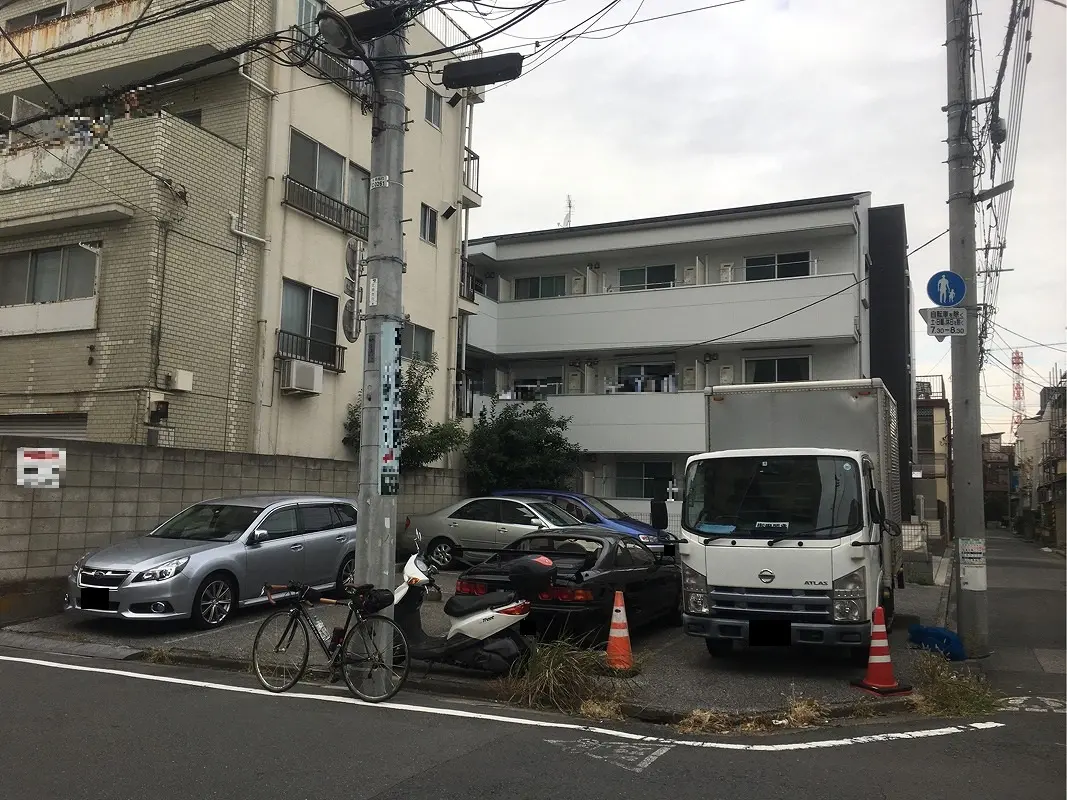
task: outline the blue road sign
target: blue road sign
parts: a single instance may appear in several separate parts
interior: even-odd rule
[[[928,298],[939,307],[951,307],[959,305],[965,297],[966,287],[964,280],[960,275],[950,271],[941,271],[934,274],[930,279],[927,286]]]

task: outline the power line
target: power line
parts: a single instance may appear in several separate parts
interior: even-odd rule
[[[1002,331],[1011,335],[1016,336],[1030,343],[1034,347],[1046,348],[1058,352],[1067,352],[1064,350],[1059,350],[1057,344],[1050,344],[1042,343],[1009,329],[1001,323],[996,323],[996,327]],[[1057,343],[1060,344],[1067,344],[1067,343]]]
[[[924,248],[943,237],[949,233],[949,229],[945,229],[944,231],[938,234],[921,245],[907,252],[905,257],[910,257]]]

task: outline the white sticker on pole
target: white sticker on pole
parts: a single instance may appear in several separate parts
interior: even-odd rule
[[[370,307],[375,307],[378,303],[378,288],[379,278],[369,278],[368,305]]]
[[[986,548],[984,539],[959,539],[961,589],[975,591],[985,591],[987,587],[986,564]]]

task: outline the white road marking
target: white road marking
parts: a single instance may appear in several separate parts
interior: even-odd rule
[[[674,745],[663,745],[626,742],[604,742],[594,739],[562,740],[545,739],[544,742],[558,746],[566,752],[586,755],[636,773],[642,772],[660,757],[670,751]]]
[[[837,739],[771,744],[749,744],[665,738],[578,724],[485,713],[453,708],[438,708],[394,702],[366,703],[353,697],[301,692],[272,693],[263,689],[130,671],[0,655],[0,661],[33,665],[64,670],[110,675],[140,680],[282,699],[301,699],[361,706],[370,709],[378,708],[517,725],[592,733],[630,741],[713,749],[771,752],[830,748],[878,742],[927,738],[1004,727],[1002,722],[982,722],[932,729],[886,733]]]
[[[1067,713],[1067,702],[1061,699],[1055,698],[1028,696],[1007,698],[1001,701],[1003,705],[1002,711],[1021,711],[1043,713]]]

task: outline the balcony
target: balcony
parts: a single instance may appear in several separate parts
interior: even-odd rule
[[[916,401],[946,400],[943,376],[938,375],[931,376],[917,376],[915,381]]]
[[[706,442],[704,400],[704,392],[687,392],[665,393],[644,392],[607,395],[550,395],[544,401],[556,414],[573,418],[567,431],[569,438],[590,452],[613,453],[679,453],[690,454],[703,451]],[[475,417],[490,401],[480,395],[471,408]]]
[[[284,194],[283,203],[356,237],[367,240],[369,231],[369,218],[367,214],[324,193],[305,185],[286,175],[284,179]]]
[[[282,330],[277,330],[277,338],[276,357],[280,358],[300,360],[320,365],[325,369],[337,373],[345,372],[344,365],[345,347],[336,344],[314,340],[308,337]]]
[[[163,115],[116,121],[109,130],[107,141],[115,145],[115,152],[99,145],[99,140],[72,135],[63,143],[52,146],[20,149],[0,156],[0,236],[9,237],[57,231],[73,227],[111,224],[128,220],[140,213],[164,217],[174,213],[201,213],[199,209],[214,209],[213,219],[225,209],[239,209],[243,151],[204,130],[167,114]],[[192,212],[181,201],[183,187]],[[165,181],[147,173],[146,168],[163,177]],[[199,155],[194,159],[188,158],[189,152]],[[130,162],[144,165],[144,170]]]
[[[462,312],[471,315],[478,314],[478,305],[476,301],[477,278],[466,259],[461,259],[458,294],[460,302],[459,307]]]
[[[949,462],[948,454],[944,453],[925,451],[919,451],[918,456],[918,465],[921,469],[921,476],[923,479],[934,478],[944,478],[948,477]]]
[[[314,37],[301,27],[293,26],[290,30],[293,37],[300,42],[292,48],[299,57],[309,56],[309,60],[304,69],[323,79],[329,80],[363,103],[369,104],[372,100],[373,89],[372,84],[367,74],[354,68],[350,62],[335,56],[324,50],[321,45],[317,48],[312,45]]]
[[[463,165],[463,180],[462,203],[465,208],[474,208],[481,207],[483,199],[479,189],[480,183],[480,156],[469,148],[464,146]]]
[[[757,343],[820,341],[855,342],[860,303],[852,274],[828,274],[800,278],[630,291],[501,302],[479,298],[478,315],[472,320],[470,345],[497,355],[550,354],[582,350],[599,352],[644,348],[678,348],[723,337],[718,345],[741,345]],[[796,310],[824,297],[829,299],[802,311]]]
[[[249,0],[233,0],[163,22],[157,20],[164,13],[174,13],[177,7],[188,5],[184,0],[116,0],[11,33],[11,42],[0,40],[0,68],[21,60],[20,53],[30,58],[43,76],[65,99],[99,95],[101,85],[120,86],[223,52],[249,37]],[[5,70],[0,95],[0,113],[10,111],[12,95],[17,94],[35,102],[53,101],[51,93],[31,69]],[[232,70],[237,60],[224,59],[183,76],[187,80]],[[141,25],[133,29],[121,27],[139,21]],[[107,34],[119,27],[120,33]]]

